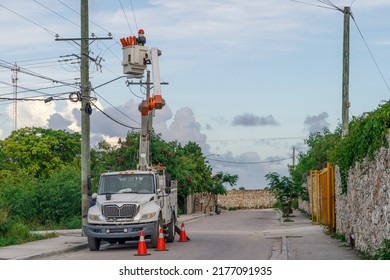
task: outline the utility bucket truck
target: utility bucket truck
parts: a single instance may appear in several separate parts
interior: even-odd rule
[[[162,53],[154,47],[150,50],[146,47],[133,44],[124,44],[122,39],[123,48],[123,72],[131,77],[141,77],[148,64],[152,65],[154,93],[151,97],[148,91],[146,100],[143,100],[139,106],[139,110],[141,114],[141,125],[139,155],[139,162],[136,170],[128,170],[116,172],[108,172],[101,175],[98,192],[92,195],[92,205],[88,212],[87,224],[82,226],[84,233],[87,237],[90,250],[95,251],[99,250],[102,240],[113,244],[117,243],[122,244],[130,240],[138,240],[142,229],[146,238],[154,249],[157,245],[159,234],[159,227],[163,228],[165,237],[167,242],[174,242],[177,219],[177,188],[176,181],[172,181],[162,166],[154,167],[150,166],[150,141],[152,130],[152,121],[154,110],[163,108],[165,102],[161,96],[158,62],[158,56]]]

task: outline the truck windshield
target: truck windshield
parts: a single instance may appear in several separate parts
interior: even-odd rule
[[[155,193],[155,183],[154,178],[152,174],[114,174],[110,175],[102,175],[100,179],[99,185],[99,189],[98,194],[103,194],[112,193],[110,194],[119,193],[137,193],[148,194]]]

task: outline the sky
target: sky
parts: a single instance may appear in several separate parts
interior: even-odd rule
[[[162,85],[162,95],[166,102],[165,107],[155,113],[154,128],[167,141],[177,140],[184,145],[190,141],[198,143],[215,173],[220,171],[239,176],[236,188],[255,189],[267,187],[266,174],[270,172],[288,175],[288,166],[292,164],[293,149],[298,153],[307,151],[304,141],[312,132],[321,132],[325,127],[333,131],[341,122],[342,90],[343,13],[335,8],[351,7],[353,17],[350,21],[350,118],[375,109],[389,99],[390,59],[390,1],[382,0],[317,1],[313,0],[200,0],[194,1],[172,0],[89,0],[89,26],[91,37],[106,38],[111,34],[113,40],[95,40],[90,42],[90,75],[94,108],[91,117],[91,143],[93,147],[103,139],[115,145],[119,138],[124,138],[129,130],[140,127],[140,115],[137,108],[145,93],[145,87],[133,84],[141,80],[123,77],[121,38],[137,34],[137,29],[144,28],[147,41],[146,46],[159,48],[163,54],[159,57],[160,78],[168,85]],[[80,0],[3,0],[0,4],[0,139],[7,138],[15,127],[36,126],[80,132],[80,102],[70,101],[69,94],[78,92],[80,51],[78,40],[55,40],[80,37]],[[13,102],[16,91],[20,100]],[[52,102],[43,102],[50,97],[54,97]]]

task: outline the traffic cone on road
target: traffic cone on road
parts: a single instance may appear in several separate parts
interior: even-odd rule
[[[184,224],[183,222],[181,225],[180,235],[179,242],[188,242],[189,240],[188,241],[185,229]]]
[[[168,249],[166,249],[165,241],[163,233],[163,230],[160,226],[159,231],[159,235],[156,249],[154,250],[157,251],[168,251]]]
[[[138,245],[138,253],[133,255],[138,256],[151,255],[147,253],[147,249],[145,239],[143,230],[141,230],[140,233],[140,237]]]

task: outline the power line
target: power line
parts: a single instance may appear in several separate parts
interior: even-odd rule
[[[122,9],[124,15],[127,22],[129,28],[132,35],[134,35],[133,31],[132,30],[128,19],[123,6],[121,0],[118,0]]]
[[[364,43],[367,48],[372,59],[376,66],[376,67],[380,74],[382,79],[384,82],[389,92],[390,92],[390,88],[379,66],[371,50],[368,45],[368,44],[359,27],[354,17],[351,12],[351,16],[356,27]]]
[[[0,3],[0,7],[1,7],[16,15],[33,24],[41,28],[45,31],[51,35],[55,37],[56,36],[56,32],[52,31],[38,23],[18,13],[1,4]]]
[[[334,8],[326,6],[324,6],[316,4],[306,2],[297,0],[289,0],[289,1],[303,4],[307,5],[312,6],[323,8],[330,9],[334,10]]]
[[[46,87],[44,88],[32,89],[22,86],[19,85],[18,88],[21,88],[25,90],[21,91],[18,90],[18,94],[22,93],[33,92],[39,93],[42,95],[38,96],[34,96],[36,97],[47,96],[53,97],[54,96],[58,96],[62,95],[69,94],[69,92],[51,94],[43,92],[40,90],[48,89],[52,89],[60,87],[62,87],[65,85],[59,86]],[[0,80],[0,83],[5,84],[10,86],[14,86],[13,85],[8,83],[2,82]],[[1,94],[0,96],[10,95],[14,93],[12,92],[13,93],[9,93]]]
[[[206,160],[220,162],[224,163],[235,164],[246,164],[250,165],[255,164],[261,164],[268,163],[279,162],[292,159],[292,157],[288,157],[288,158],[279,159],[275,160],[263,161],[250,162],[246,162],[228,161],[215,159],[211,159],[209,158]]]
[[[97,95],[102,99],[114,109],[132,121],[139,125],[140,125],[140,123],[129,116],[117,108],[108,101],[105,99],[100,95],[94,91],[96,95]]]
[[[139,28],[138,27],[136,18],[135,13],[132,2],[132,0],[130,0],[130,4],[132,9],[134,20],[136,27],[137,31]]]
[[[15,101],[44,101],[46,103],[51,101],[60,100],[69,100],[69,98],[58,98],[53,97],[43,98],[36,98],[32,97],[28,98],[14,98],[0,97],[0,100]]]
[[[60,14],[53,10],[36,0],[33,0],[33,1],[50,11],[60,17],[71,23],[76,26],[80,28],[80,25],[72,21]]]
[[[137,130],[141,129],[139,127],[135,127],[127,125],[115,119],[108,114],[106,113],[95,104],[91,102],[92,105],[100,112],[108,118],[116,123],[120,125],[131,129]]]
[[[48,80],[54,83],[57,83],[73,87],[75,87],[75,85],[70,83],[65,82],[55,79],[49,77],[30,70],[18,66],[17,68],[18,72],[39,78],[41,79]],[[15,65],[1,59],[0,60],[0,67],[3,67],[14,71]]]
[[[60,0],[56,0],[60,3],[78,15],[80,15],[80,12],[79,12],[68,5],[62,1]],[[108,33],[112,33],[111,32],[104,28],[99,25],[93,21],[91,20],[89,20],[89,22],[98,27],[104,31]]]
[[[201,140],[190,140],[188,141],[201,142],[246,142],[261,141],[265,141],[292,140],[303,140],[306,138],[304,137],[275,137],[273,138],[262,138],[244,139],[245,138],[237,139],[219,139]]]

